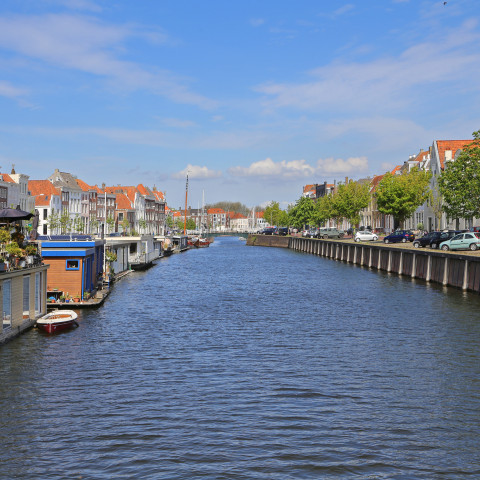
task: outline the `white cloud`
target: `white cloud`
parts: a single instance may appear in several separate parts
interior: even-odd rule
[[[264,19],[258,18],[253,18],[248,22],[254,27],[258,27],[264,24],[265,23]]]
[[[50,3],[57,4],[73,10],[85,10],[89,11],[98,12],[102,11],[102,8],[96,3],[92,1],[88,0],[50,0]]]
[[[134,62],[118,59],[119,52],[126,52],[124,42],[133,37],[153,38],[157,43],[163,38],[161,34],[144,32],[131,26],[114,26],[103,23],[92,17],[66,14],[52,14],[40,16],[16,16],[0,18],[0,47],[6,48],[26,57],[46,62],[51,65],[72,69],[112,80],[116,88],[135,89],[146,89],[156,94],[164,96],[178,103],[192,104],[207,109],[215,107],[216,102],[193,92],[185,85],[185,80],[177,77],[168,71],[150,71]]]
[[[172,178],[182,179],[186,178],[187,172],[189,179],[203,179],[218,178],[222,176],[222,171],[212,170],[205,166],[197,166],[188,164],[186,168],[179,172],[172,174]]]
[[[0,81],[0,96],[3,96],[9,98],[16,98],[24,96],[28,94],[28,91],[25,89],[19,88],[8,83],[9,82],[4,82]]]
[[[418,103],[424,96],[429,99],[427,88],[451,88],[463,93],[470,92],[478,94],[477,79],[480,75],[480,52],[478,45],[480,38],[475,20],[471,20],[449,32],[443,30],[440,38],[412,46],[395,57],[391,56],[364,62],[335,62],[310,71],[311,81],[302,83],[271,83],[257,86],[255,90],[266,95],[265,108],[293,108],[306,111],[331,110],[337,113],[368,110],[373,113],[392,111],[392,109],[407,111],[412,106],[418,107]]]
[[[368,169],[368,161],[366,157],[350,157],[345,160],[340,158],[336,159],[332,158],[321,159],[317,160],[317,175],[328,174],[360,174],[366,172]]]
[[[346,4],[333,12],[333,15],[336,16],[342,15],[350,11],[356,7],[352,4]]]
[[[184,120],[173,118],[162,118],[161,121],[163,124],[169,127],[178,128],[188,128],[196,125],[194,122],[189,120]]]
[[[249,167],[231,167],[228,171],[232,176],[245,177],[272,177],[295,178],[301,178],[309,176],[314,173],[314,168],[307,164],[305,160],[299,160],[274,162],[271,158],[266,158],[266,159],[252,163]]]

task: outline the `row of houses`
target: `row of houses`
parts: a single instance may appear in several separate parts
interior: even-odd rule
[[[248,216],[243,214],[231,211],[226,211],[221,208],[196,209],[189,207],[187,209],[187,220],[192,219],[195,223],[195,229],[198,231],[221,232],[229,231],[232,232],[247,232],[260,230],[267,225],[263,217],[263,212],[252,210]],[[181,222],[185,221],[185,210],[173,211],[173,218]]]
[[[57,169],[45,180],[30,180],[28,175],[15,173],[14,166],[10,174],[0,174],[0,208],[12,207],[31,212],[35,209],[39,212],[38,234],[49,235],[60,233],[65,227],[60,220],[63,215],[63,224],[66,218],[73,226],[70,230],[88,234],[134,231],[141,234],[163,235],[165,231],[165,221],[166,201],[163,193],[155,188],[151,189],[141,184],[134,186],[106,186],[90,185],[70,173],[62,172]]]
[[[456,219],[450,219],[434,205],[441,206],[441,199],[438,192],[438,178],[442,171],[448,167],[448,163],[454,161],[466,145],[470,144],[473,140],[469,140],[437,140],[427,149],[420,149],[419,153],[410,156],[402,165],[398,165],[390,172],[394,175],[399,175],[410,171],[416,167],[432,173],[430,188],[433,194],[434,201],[425,203],[416,209],[413,215],[405,221],[403,228],[415,230],[421,224],[427,231],[450,229],[456,229]],[[362,210],[361,215],[362,219],[361,226],[370,226],[377,231],[384,231],[388,232],[398,227],[393,217],[379,212],[374,193],[386,173],[358,180],[362,183],[368,183],[370,187],[371,199],[368,207]],[[321,184],[311,184],[303,187],[303,196],[315,199],[334,193],[338,187],[338,183],[329,184],[325,182]],[[459,219],[459,229],[469,228],[471,219]],[[352,226],[344,219],[339,227],[346,229]],[[330,220],[328,226],[333,226],[334,221]],[[350,181],[346,177],[345,182]]]
[[[59,234],[66,229],[59,218],[66,216],[73,225],[72,230],[83,233],[91,234],[133,231],[141,234],[164,235],[167,231],[165,220],[167,216],[183,222],[185,218],[185,210],[172,210],[167,206],[164,194],[155,187],[151,189],[141,184],[134,186],[107,186],[104,182],[101,186],[88,184],[74,175],[57,169],[48,178],[40,180],[30,180],[28,175],[15,173],[14,166],[10,174],[0,174],[0,208],[17,207],[26,211],[38,210],[39,214],[38,234],[43,235]],[[198,209],[187,207],[187,219],[194,219],[197,231],[221,232],[226,231],[242,232],[263,229],[266,225],[262,212],[253,211],[248,215],[224,210],[220,208]]]

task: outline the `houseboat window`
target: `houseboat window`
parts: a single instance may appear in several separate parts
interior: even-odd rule
[[[30,276],[27,275],[23,277],[23,311],[24,319],[26,315],[29,316],[30,306]]]
[[[67,260],[66,261],[66,270],[79,270],[79,260],[77,259],[75,260],[69,259]]]
[[[35,273],[35,315],[37,316],[42,313],[43,313],[43,307],[41,298],[42,286],[42,276],[40,272],[36,272],[38,273]]]
[[[11,280],[9,279],[2,282],[3,298],[3,313],[2,317],[3,323],[3,328],[11,328]]]

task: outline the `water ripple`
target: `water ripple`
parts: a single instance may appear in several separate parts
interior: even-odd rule
[[[217,239],[214,246],[163,259],[149,271],[130,275],[116,285],[103,309],[79,313],[80,328],[50,337],[33,330],[0,348],[0,442],[0,478],[41,479],[262,479],[432,479],[451,480],[479,478],[480,344],[479,297],[296,252],[286,250],[247,247],[235,238]]]

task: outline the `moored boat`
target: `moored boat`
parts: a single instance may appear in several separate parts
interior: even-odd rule
[[[36,325],[39,328],[49,333],[54,333],[71,327],[75,325],[78,326],[78,324],[76,321],[77,315],[74,311],[70,310],[54,310],[37,320]]]

